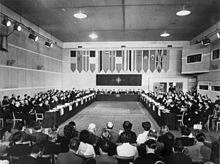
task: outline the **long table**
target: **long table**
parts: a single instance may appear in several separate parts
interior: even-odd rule
[[[87,95],[74,101],[70,103],[66,103],[66,104],[61,106],[57,106],[57,108],[49,111],[45,112],[44,117],[42,124],[43,127],[46,128],[58,127],[60,125],[70,118],[72,117],[83,109],[87,106],[94,102],[96,97],[97,96],[93,93],[89,95]]]
[[[153,117],[155,119],[159,126],[166,125],[168,126],[170,130],[178,130],[178,119],[176,114],[174,113],[168,113],[162,112],[164,111],[160,109],[159,105],[157,105],[152,101],[144,94],[142,94],[140,98],[140,101],[143,105],[149,112]]]
[[[139,101],[139,96],[140,98],[139,94],[98,94],[96,98],[96,101]]]

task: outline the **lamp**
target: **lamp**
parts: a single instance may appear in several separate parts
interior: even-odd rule
[[[2,24],[8,27],[12,25],[10,24],[12,24],[10,20],[5,16],[2,22]]]
[[[92,39],[97,39],[98,37],[98,35],[94,33],[92,33],[88,36]]]
[[[78,19],[83,19],[87,17],[88,16],[80,11],[79,12],[74,14],[73,16]]]
[[[165,31],[165,32],[159,35],[162,37],[169,37],[171,35]]]
[[[175,15],[180,16],[186,16],[191,14],[191,11],[186,9],[184,4],[183,7],[183,8],[175,13],[177,14]]]
[[[220,39],[220,32],[217,32],[216,34],[218,39]]]
[[[206,38],[202,40],[201,43],[203,46],[208,46],[211,42],[209,38]]]
[[[48,40],[48,41],[45,42],[45,46],[49,48],[52,48],[53,46],[52,42]]]
[[[14,26],[14,30],[19,31],[23,30],[22,29],[21,25],[19,24],[21,23],[15,22]]]
[[[30,39],[36,42],[37,40],[38,42],[38,35],[37,37],[34,33],[30,33],[29,36]]]

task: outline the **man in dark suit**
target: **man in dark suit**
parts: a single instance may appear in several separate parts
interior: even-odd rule
[[[69,149],[69,151],[65,153],[60,153],[57,158],[57,164],[72,164],[70,163],[75,164],[73,163],[78,164],[79,164],[83,162],[83,158],[76,154],[77,151],[79,146],[79,140],[76,138],[74,138],[70,140]]]
[[[194,142],[194,138],[190,138],[189,135],[191,134],[191,130],[187,127],[183,126],[182,128],[181,126],[181,132],[182,136],[180,138],[176,138],[177,141],[181,141],[182,145],[185,146],[190,146],[194,145],[195,141]]]
[[[130,133],[131,139],[132,140],[128,143],[132,143],[130,144],[135,143],[136,143],[137,137],[136,133],[131,130],[132,128],[132,123],[129,121],[124,121],[123,125],[124,131]],[[120,137],[122,136],[120,134],[119,139],[121,141]]]
[[[34,128],[35,132],[30,136],[32,136],[34,141],[37,143],[43,143],[47,141],[48,141],[49,136],[43,133],[42,131],[42,127],[40,122],[36,122],[34,126]]]
[[[173,148],[173,152],[174,150],[173,154],[172,154],[168,157],[167,157],[165,161],[166,161],[167,164],[192,164],[192,160],[187,156],[183,153],[184,146],[182,145],[181,141],[175,141]]]

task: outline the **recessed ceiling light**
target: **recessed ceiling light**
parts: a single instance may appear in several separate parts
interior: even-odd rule
[[[186,7],[184,5],[183,8],[177,12],[176,13],[177,16],[186,16],[191,14],[191,11],[184,8]]]
[[[79,12],[74,14],[74,17],[78,19],[83,19],[87,17],[88,16],[80,11]]]
[[[167,37],[171,35],[165,31],[165,32],[159,35],[162,37]]]
[[[94,33],[93,33],[88,36],[92,39],[97,39],[98,37],[98,35]]]

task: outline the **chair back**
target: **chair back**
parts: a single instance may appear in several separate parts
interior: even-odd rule
[[[123,156],[120,156],[116,155],[116,158],[118,162],[118,164],[128,164],[133,163],[134,159],[134,156],[127,157]]]

